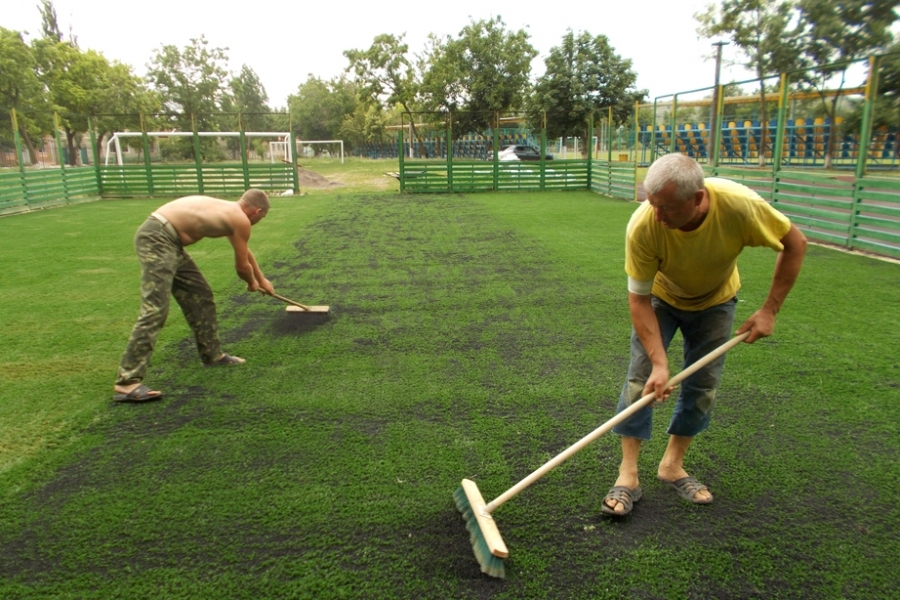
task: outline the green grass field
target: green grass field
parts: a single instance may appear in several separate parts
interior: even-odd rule
[[[688,454],[687,469],[709,485],[717,500],[708,507],[687,506],[655,477],[672,403],[659,407],[653,437],[640,458],[645,497],[625,520],[601,518],[600,500],[616,477],[619,439],[606,435],[494,513],[510,552],[505,581],[482,576],[452,496],[462,477],[474,478],[489,501],[612,416],[627,366],[629,323],[623,266],[624,227],[635,205],[585,192],[420,196],[364,191],[348,186],[273,200],[271,215],[254,229],[250,246],[278,292],[305,304],[331,304],[330,318],[288,314],[277,300],[244,292],[225,240],[205,240],[189,249],[217,294],[224,349],[247,359],[247,365],[224,369],[201,369],[187,325],[175,305],[160,337],[147,383],[167,392],[164,401],[142,405],[115,405],[110,401],[116,366],[138,309],[139,267],[132,248],[133,231],[162,200],[102,201],[0,219],[3,252],[0,295],[0,598],[896,598],[900,480],[897,402],[900,397],[900,265],[811,245],[802,275],[779,318],[775,336],[730,353],[713,423]],[[739,261],[743,282],[737,319],[748,317],[765,298],[775,256],[770,250],[749,249]],[[388,166],[357,167],[361,187]]]

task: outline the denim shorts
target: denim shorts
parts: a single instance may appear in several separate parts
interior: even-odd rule
[[[664,346],[667,351],[676,331],[680,329],[683,337],[684,368],[693,363],[729,340],[732,334],[737,298],[701,311],[685,311],[677,309],[653,296],[652,305],[658,321]],[[690,376],[680,384],[676,403],[667,434],[692,438],[708,428],[712,410],[725,359],[724,355]],[[639,338],[632,328],[631,343],[631,358],[627,377],[617,405],[617,413],[622,411],[643,396],[643,390],[652,370],[652,364]],[[647,440],[651,439],[653,410],[652,404],[639,411],[627,420],[613,428],[614,432],[623,436]]]

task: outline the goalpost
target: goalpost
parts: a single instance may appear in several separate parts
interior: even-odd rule
[[[279,160],[283,160],[287,162],[291,162],[289,159],[289,141],[274,141],[269,143],[269,155],[271,163],[275,163],[277,158]]]
[[[316,140],[310,141],[296,140],[296,150],[295,155],[299,158],[303,157],[306,153],[304,151],[303,146],[310,146],[314,144],[339,144],[340,150],[340,155],[341,163],[344,164],[344,149],[343,140]],[[270,161],[274,163],[277,157],[286,157],[289,142],[285,140],[281,141],[269,142],[269,151]]]
[[[150,137],[162,138],[175,137],[191,137],[195,135],[193,132],[171,131],[167,132],[146,132],[146,134],[139,132],[115,132],[107,142],[106,146],[105,165],[108,166],[111,152],[111,146],[115,145],[116,164],[120,166],[124,164],[120,139],[128,137],[140,137],[143,135]],[[288,139],[291,133],[279,132],[243,132],[244,137],[256,137],[281,138]],[[242,132],[196,132],[197,137],[240,137]],[[288,157],[288,162],[293,162],[292,157]],[[290,144],[286,144],[286,149],[289,145]]]
[[[297,156],[302,155],[302,147],[317,144],[339,144],[341,164],[344,164],[344,145],[343,140],[314,140],[308,141],[296,140],[296,147],[292,153],[289,141],[291,133],[283,132],[244,132],[244,137],[258,137],[275,138],[279,141],[269,142],[269,153],[270,161],[274,164],[277,152],[280,158],[290,163],[294,163]],[[122,152],[121,139],[128,137],[140,137],[145,134],[141,132],[115,132],[106,143],[105,166],[109,166],[110,156],[114,151],[116,158],[116,163],[120,166],[124,164]],[[145,132],[148,137],[164,138],[171,137],[192,137],[195,133],[178,131],[158,132]],[[241,132],[196,132],[197,137],[239,137]]]
[[[327,144],[339,144],[340,150],[340,155],[341,163],[344,164],[344,145],[343,140],[314,140],[308,141],[300,140],[296,140],[296,154],[299,158],[305,155],[303,147],[318,144],[322,145]]]

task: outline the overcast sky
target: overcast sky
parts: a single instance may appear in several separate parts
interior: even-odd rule
[[[259,75],[273,107],[286,106],[286,99],[311,74],[326,80],[341,74],[348,64],[343,50],[368,48],[378,33],[404,34],[411,52],[422,53],[428,33],[456,36],[467,23],[500,15],[509,29],[525,28],[539,54],[533,64],[533,74],[543,72],[544,60],[553,46],[558,46],[567,29],[606,35],[619,55],[632,60],[638,87],[649,90],[649,98],[710,86],[715,82],[711,40],[698,38],[694,13],[704,9],[710,0],[597,0],[586,2],[452,0],[448,2],[395,0],[386,2],[349,0],[223,2],[191,0],[54,0],[60,27],[65,34],[74,33],[81,49],[92,49],[133,67],[136,74],[143,75],[155,51],[163,45],[187,46],[190,39],[204,35],[213,47],[227,48],[230,71],[237,73],[245,63]],[[0,0],[0,27],[29,33],[27,41],[40,35],[41,23],[38,0]],[[722,82],[751,78],[744,69],[723,64]],[[735,59],[735,50],[725,46],[725,62]]]

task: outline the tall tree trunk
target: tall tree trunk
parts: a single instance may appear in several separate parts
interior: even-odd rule
[[[412,139],[410,140],[411,148],[412,151],[412,143],[420,141],[419,136],[414,123],[414,116],[409,108],[403,103],[403,107],[410,119],[410,126],[412,135]],[[420,157],[427,158],[427,149],[423,143],[420,143],[418,147]]]
[[[32,141],[23,124],[19,123],[19,130],[20,136],[28,151],[30,162],[34,166],[37,162],[37,152]],[[21,161],[21,157],[17,157],[17,162]]]
[[[65,128],[67,152],[67,165],[72,166],[77,166],[77,154],[75,144],[75,132],[67,128]]]
[[[103,145],[103,141],[107,133],[100,131],[98,131],[96,135],[96,155],[98,158],[98,160],[102,160],[103,153],[102,152]]]

